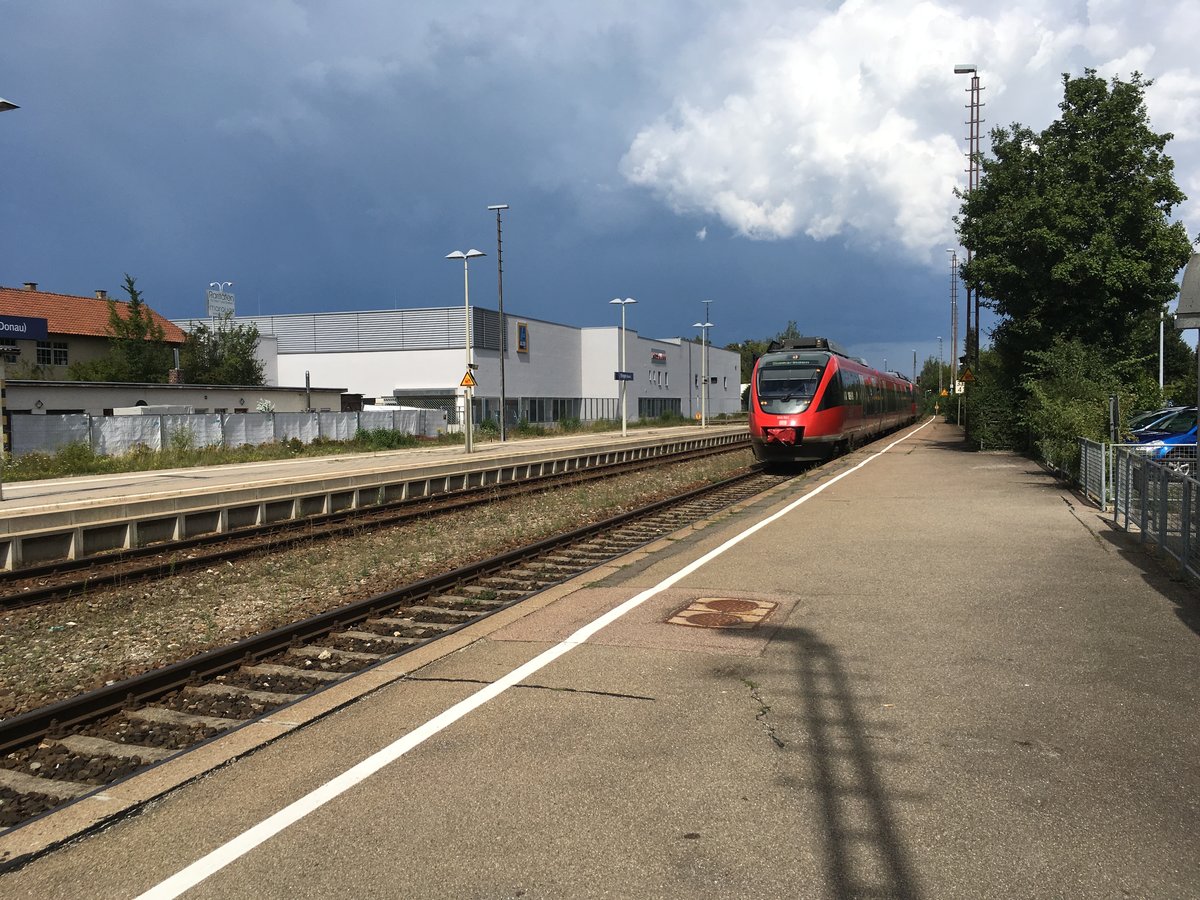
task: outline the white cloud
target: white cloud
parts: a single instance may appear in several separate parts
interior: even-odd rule
[[[620,165],[624,175],[681,214],[714,214],[737,233],[756,239],[783,239],[803,234],[818,240],[838,238],[936,265],[953,236],[952,218],[959,206],[952,189],[965,184],[967,78],[952,74],[955,63],[978,64],[984,91],[983,149],[990,128],[1019,121],[1039,130],[1057,114],[1062,72],[1080,74],[1085,66],[1126,78],[1134,69],[1159,80],[1146,97],[1155,130],[1174,130],[1178,139],[1168,148],[1182,169],[1200,156],[1200,79],[1191,73],[1188,45],[1177,40],[1177,29],[1194,34],[1200,27],[1200,9],[1178,5],[1162,20],[1138,3],[1092,1],[1086,11],[1065,10],[1057,3],[1023,0],[994,12],[969,12],[967,3],[849,0],[836,7],[806,10],[758,1],[713,21],[696,45],[681,52],[668,108],[639,129]]]
[[[696,238],[702,242],[706,240],[707,236],[707,226],[705,226],[696,232]]]

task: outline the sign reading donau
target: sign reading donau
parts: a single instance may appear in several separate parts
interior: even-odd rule
[[[20,340],[46,340],[48,336],[48,321],[44,318],[38,318],[0,315],[0,338],[4,338]]]

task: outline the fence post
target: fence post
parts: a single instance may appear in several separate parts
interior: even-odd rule
[[[1193,483],[1190,476],[1184,476],[1183,481],[1183,493],[1180,519],[1181,539],[1181,562],[1186,570],[1190,556],[1190,543],[1192,491]]]
[[[1109,444],[1101,443],[1100,461],[1100,494],[1099,498],[1101,510],[1107,509],[1108,500],[1108,481],[1107,477],[1108,473]]]

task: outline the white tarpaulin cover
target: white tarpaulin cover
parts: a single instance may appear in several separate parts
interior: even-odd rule
[[[245,445],[258,445],[275,441],[273,418],[274,414],[266,413],[231,414],[224,417],[223,432],[226,447],[237,447]]]
[[[172,414],[163,416],[163,429],[168,449],[176,442],[196,448],[202,448],[210,446],[221,446],[223,441],[222,416],[218,414]],[[175,438],[178,433],[190,433],[190,438],[183,437]]]
[[[310,443],[318,437],[319,433],[318,422],[318,413],[275,413],[275,440],[281,442],[295,438],[306,444]]]
[[[141,445],[153,450],[170,448],[173,435],[185,431],[191,432],[190,447],[259,445],[296,438],[310,444],[318,435],[330,440],[351,441],[359,430],[392,430],[420,436],[435,437],[446,432],[447,413],[443,410],[402,407],[390,410],[328,413],[183,414],[123,416],[55,415],[17,415],[12,417],[12,444],[14,455],[36,452],[52,453],[71,442],[89,443],[98,455],[122,455]]]
[[[11,420],[11,448],[14,456],[35,452],[52,453],[72,443],[89,444],[89,416],[84,414],[68,415],[12,415]]]
[[[328,440],[341,441],[353,440],[358,429],[357,417],[352,413],[343,413],[323,412],[318,414],[319,420],[319,432],[321,437]]]
[[[151,450],[160,450],[162,446],[162,427],[161,416],[117,416],[92,417],[91,426],[91,445],[96,455],[109,456],[118,456],[129,452],[137,446],[142,445]]]

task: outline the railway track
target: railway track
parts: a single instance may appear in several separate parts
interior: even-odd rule
[[[241,726],[384,661],[443,636],[783,482],[790,477],[753,471],[545,540],[219,648],[166,667],[0,722],[0,828],[10,829],[88,795],[223,732]]]
[[[307,542],[329,539],[462,508],[613,477],[656,466],[742,450],[742,445],[697,449],[665,457],[620,462],[594,468],[468,488],[371,507],[347,510],[163,543],[89,557],[0,572],[0,612],[79,596],[106,587],[157,579],[264,552],[276,551]]]

